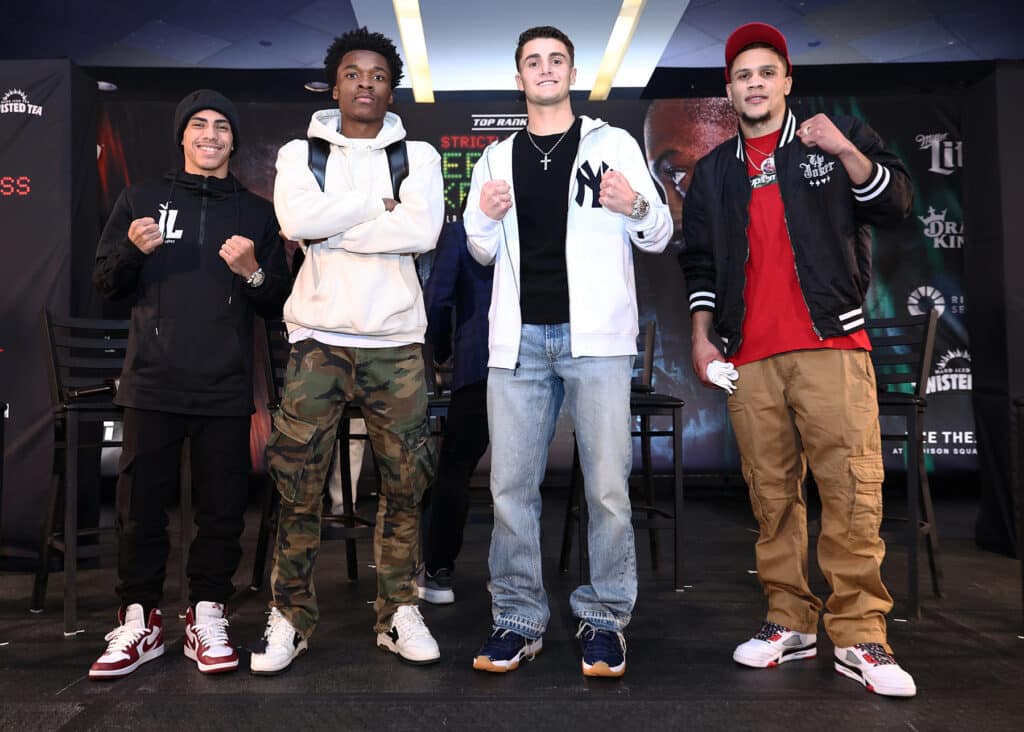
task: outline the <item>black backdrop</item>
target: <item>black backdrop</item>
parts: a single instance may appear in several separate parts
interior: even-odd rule
[[[0,89],[24,89],[34,105],[42,99],[46,114],[28,120],[25,115],[0,115],[2,176],[9,171],[49,182],[41,190],[37,182],[30,195],[0,196],[5,235],[0,250],[2,261],[19,263],[3,270],[18,282],[0,295],[4,317],[0,329],[0,397],[12,401],[12,418],[8,425],[7,476],[3,518],[5,541],[30,546],[36,539],[49,457],[45,391],[40,391],[41,355],[34,342],[40,305],[95,315],[124,315],[124,307],[99,302],[88,283],[97,226],[124,185],[180,164],[180,152],[170,137],[174,103],[194,85],[216,86],[239,102],[245,142],[233,162],[234,173],[257,194],[271,196],[275,151],[285,140],[303,135],[311,111],[330,104],[329,98],[279,88],[281,73],[210,73],[201,78],[180,72],[135,71],[136,90],[102,97],[93,108],[87,93],[72,105],[73,73],[65,62],[4,62],[0,64]],[[971,149],[963,134],[964,94],[949,89],[940,94],[825,96],[793,98],[799,117],[819,111],[855,114],[867,120],[905,160],[915,180],[917,195],[913,215],[901,228],[875,234],[876,275],[867,307],[870,316],[895,315],[917,307],[941,309],[927,438],[930,469],[942,473],[974,471],[977,452],[970,402],[972,361],[980,344],[967,341],[968,304],[962,278],[966,233],[960,174]],[[637,283],[642,318],[658,321],[655,387],[686,399],[686,467],[689,472],[734,472],[738,463],[721,394],[699,387],[689,372],[689,321],[673,254],[656,257],[637,255]],[[472,95],[434,105],[417,105],[402,100],[396,107],[412,137],[431,141],[442,152],[448,208],[455,212],[481,146],[515,122],[523,107],[510,94]],[[575,110],[621,125],[643,142],[651,102],[631,97],[593,105],[576,96]],[[265,413],[254,417],[252,452],[257,460],[268,426]],[[568,462],[568,441],[555,444],[552,468],[564,471]],[[888,450],[887,468],[900,469],[903,459],[898,451]],[[684,140],[692,131],[681,114],[675,135]],[[62,72],[64,80],[54,83],[52,68]],[[882,80],[885,67],[873,71]],[[85,164],[96,154],[98,165]]]

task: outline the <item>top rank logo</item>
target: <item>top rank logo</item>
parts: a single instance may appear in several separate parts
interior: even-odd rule
[[[30,104],[25,92],[19,89],[10,89],[0,99],[0,114],[21,113],[41,117],[43,113],[43,107],[39,105]]]
[[[526,127],[527,120],[527,116],[524,112],[523,114],[471,114],[472,122],[471,132],[479,132],[483,131],[487,132],[504,131],[513,132]]]

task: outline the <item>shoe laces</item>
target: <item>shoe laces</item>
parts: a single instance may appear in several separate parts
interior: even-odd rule
[[[754,635],[754,639],[769,642],[777,641],[784,633],[792,632],[791,629],[773,622],[765,621],[758,632]]]
[[[624,637],[621,633],[609,630],[596,628],[588,622],[582,621],[576,635],[586,646],[587,655],[593,655],[601,659],[608,659],[620,654],[626,654],[626,645]]]
[[[490,658],[504,658],[510,656],[527,642],[524,636],[509,629],[494,628],[491,635],[479,653]]]
[[[136,643],[149,632],[149,628],[144,626],[142,627],[130,626],[126,624],[118,625],[115,629],[105,635],[104,640],[108,642],[107,653],[116,652],[122,652],[132,645]]]
[[[398,628],[399,637],[406,639],[413,640],[432,638],[418,607],[413,605],[400,606],[393,617],[393,625]]]
[[[229,645],[229,640],[227,630],[229,622],[225,617],[207,619],[202,622],[193,622],[193,629],[200,642],[207,647],[211,647],[221,645]]]
[[[894,665],[897,663],[894,657],[879,643],[858,643],[853,647],[860,650],[868,662],[876,666],[889,665]]]
[[[275,645],[290,645],[294,638],[295,629],[285,617],[284,617],[275,606],[271,611],[267,626],[263,637],[268,646]]]

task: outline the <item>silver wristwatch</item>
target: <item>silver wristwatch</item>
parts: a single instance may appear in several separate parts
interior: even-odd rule
[[[265,274],[260,266],[256,271],[252,273],[246,281],[246,283],[249,287],[256,288],[260,287],[265,282]]]
[[[641,194],[637,193],[632,205],[632,210],[629,217],[634,220],[642,220],[648,213],[650,209],[649,201]]]

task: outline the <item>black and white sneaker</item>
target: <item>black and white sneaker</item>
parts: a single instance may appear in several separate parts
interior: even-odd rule
[[[834,668],[837,672],[862,684],[866,689],[880,695],[899,697],[912,697],[916,695],[916,685],[911,675],[901,668],[892,655],[880,643],[861,643],[850,647],[836,647]]]
[[[307,642],[275,606],[271,610],[263,638],[261,642],[264,647],[262,651],[254,650],[250,658],[250,672],[256,675],[274,675],[282,672],[288,668],[293,660],[307,650]]]
[[[417,606],[413,605],[404,605],[398,607],[392,618],[389,630],[378,634],[377,639],[378,647],[396,654],[402,660],[413,665],[427,665],[440,661],[439,647],[429,630]]]
[[[758,632],[749,640],[736,647],[732,659],[739,664],[754,668],[763,668],[774,667],[786,662],[801,659],[816,657],[816,635],[801,633],[772,622],[766,621]]]

